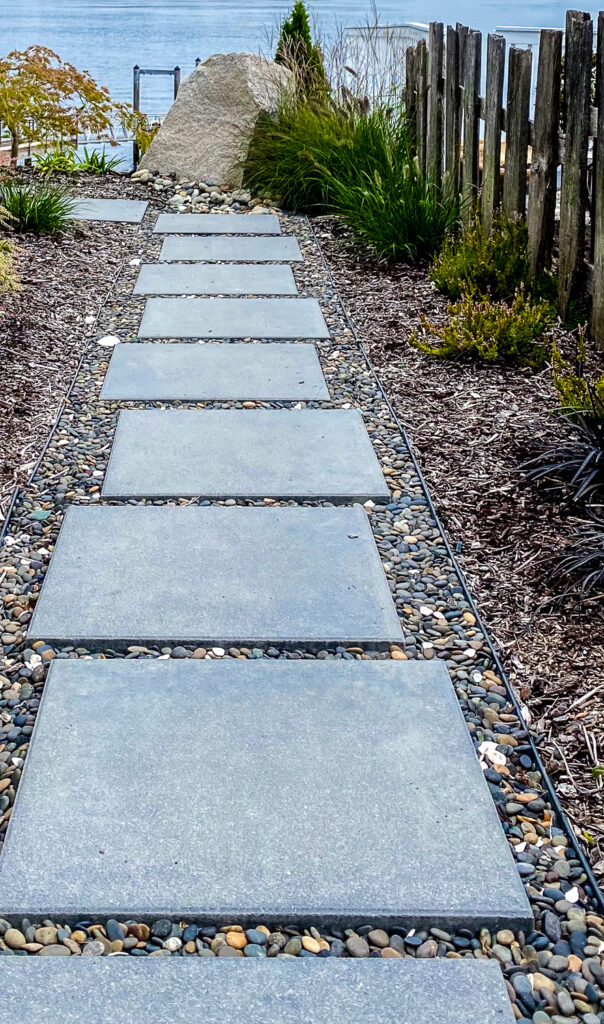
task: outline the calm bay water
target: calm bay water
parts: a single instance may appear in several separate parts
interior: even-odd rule
[[[268,52],[269,37],[291,4],[279,0],[135,0],[0,0],[1,52],[34,44],[46,45],[77,66],[88,69],[101,84],[108,86],[115,100],[132,100],[132,66],[166,68],[181,65],[183,77],[194,67],[195,57],[204,58],[215,52],[245,51]],[[378,6],[380,24],[436,20],[452,23],[460,21],[486,32],[500,26],[563,27],[566,4],[557,0],[531,0],[530,4],[509,0],[476,4],[470,0],[381,0]],[[367,0],[310,0],[308,8],[326,36],[334,33],[336,25],[350,26],[362,24],[372,15]],[[142,84],[142,108],[159,114],[168,108],[171,98],[171,79],[145,78]],[[597,15],[598,5],[582,7]]]

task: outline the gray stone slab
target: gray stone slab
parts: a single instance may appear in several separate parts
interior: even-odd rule
[[[137,224],[141,222],[148,205],[147,201],[142,201],[119,199],[102,199],[87,198],[75,200],[74,205],[73,218],[79,220],[120,222]]]
[[[195,234],[232,234],[255,235],[281,235],[281,227],[279,219],[276,215],[230,214],[188,214],[164,213],[159,216],[154,229],[154,233]]]
[[[294,236],[252,236],[246,237],[216,236],[168,236],[163,242],[160,257],[161,261],[179,261],[198,260],[207,262],[228,261],[238,261],[261,262],[269,261],[298,262],[303,261],[298,242]]]
[[[231,294],[236,295],[297,295],[297,289],[291,268],[283,265],[231,264],[208,265],[200,264],[172,264],[161,263],[142,266],[134,288],[134,294],[209,295]]]
[[[198,1024],[239,1024],[243,1021],[261,1021],[265,1024],[341,1024],[514,1024],[514,1018],[500,968],[492,961],[452,960],[381,960],[368,963],[352,960],[252,960],[157,958],[152,959],[79,957],[70,959],[6,957],[2,962],[3,1024],[127,1024]]]
[[[313,298],[180,298],[151,298],[147,300],[138,334],[139,338],[280,338],[284,339],[303,338],[329,338],[329,332],[317,300]]]
[[[401,641],[401,628],[365,511],[361,508],[138,506],[68,508],[28,635],[54,643],[101,647],[151,642],[157,644],[188,642],[232,646],[266,644],[320,647],[330,644],[366,643],[371,646]]]
[[[0,913],[65,921],[115,916],[275,923],[295,920],[324,926],[369,923],[405,927],[532,927],[530,907],[446,669],[442,661],[173,661],[101,661],[60,661],[52,666],[0,862]]]
[[[268,401],[329,400],[330,395],[322,372],[315,346],[311,344],[145,344],[127,343],[114,348],[101,393],[101,398],[111,400],[146,400],[221,401],[249,400]]]
[[[389,500],[389,491],[359,410],[122,410],[103,486],[103,498],[156,497],[253,498],[324,499],[339,502]]]

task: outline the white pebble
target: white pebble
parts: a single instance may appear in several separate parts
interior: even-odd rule
[[[101,338],[96,342],[103,347],[112,347],[120,343],[120,337],[108,335]]]
[[[213,647],[212,649],[212,653],[217,657],[222,657],[225,655],[225,651],[223,648],[217,647]]]

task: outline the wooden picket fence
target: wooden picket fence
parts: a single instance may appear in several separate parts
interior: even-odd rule
[[[432,180],[464,198],[463,216],[468,220],[479,195],[485,232],[490,230],[495,212],[502,206],[507,215],[527,218],[531,277],[551,267],[557,239],[558,313],[565,318],[572,298],[583,290],[591,296],[591,332],[599,349],[604,351],[604,146],[597,143],[604,138],[604,11],[598,15],[595,56],[593,21],[586,12],[567,11],[565,31],[543,29],[540,34],[534,113],[531,121],[532,52],[512,46],[509,50],[507,70],[507,93],[504,104],[506,45],[504,37],[492,33],[487,36],[485,97],[480,95],[482,47],[482,34],[459,24],[454,28],[437,22],[430,24],[428,38],[406,52],[405,104],[415,134],[420,167]],[[557,169],[561,168],[559,227],[556,233]],[[561,131],[561,86],[563,82],[563,103]]]

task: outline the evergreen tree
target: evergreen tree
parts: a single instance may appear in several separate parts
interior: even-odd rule
[[[313,44],[308,14],[303,0],[297,0],[290,14],[282,24],[275,57],[275,61],[288,67],[295,74],[299,87],[307,94],[326,91],[326,78],[321,51],[317,45]]]

